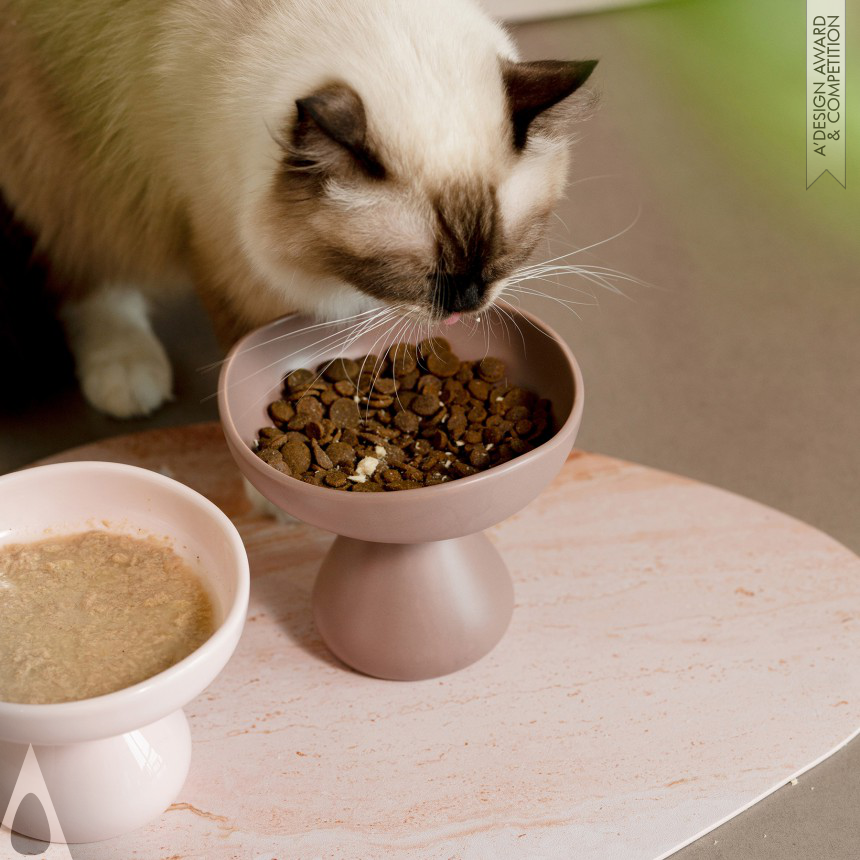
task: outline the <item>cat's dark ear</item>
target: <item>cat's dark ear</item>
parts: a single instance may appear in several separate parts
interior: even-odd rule
[[[297,113],[291,136],[290,156],[298,163],[294,166],[328,169],[342,166],[346,157],[369,175],[378,178],[384,177],[385,171],[375,154],[368,140],[367,119],[364,105],[359,95],[347,84],[332,84],[296,101]]]
[[[550,60],[523,62],[502,60],[502,74],[513,125],[514,146],[519,150],[525,146],[529,131],[536,119],[571,95],[585,83],[597,64],[597,60],[575,61],[558,61]]]

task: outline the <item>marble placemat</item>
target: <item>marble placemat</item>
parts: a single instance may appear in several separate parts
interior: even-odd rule
[[[373,860],[377,858],[643,860],[660,859],[770,792],[845,742],[860,723],[860,559],[822,533],[762,505],[687,479],[597,455],[575,452],[556,481],[529,508],[489,532],[513,571],[517,603],[510,629],[494,653],[453,676],[419,683],[386,682],[353,673],[330,655],[313,629],[309,599],[315,571],[333,537],[301,524],[281,525],[253,514],[215,423],[117,437],[51,459],[109,459],[157,469],[200,490],[223,508],[242,532],[251,561],[252,583],[248,623],[236,654],[220,678],[187,708],[195,744],[191,772],[178,801],[150,826],[120,839],[72,848],[75,860],[222,858]]]

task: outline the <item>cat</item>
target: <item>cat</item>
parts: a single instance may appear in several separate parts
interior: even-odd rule
[[[50,260],[50,284],[62,298],[61,314],[84,395],[94,407],[118,418],[150,413],[172,395],[171,365],[148,320],[149,299],[194,284],[224,347],[250,329],[294,310],[334,320],[389,304],[404,315],[451,322],[491,306],[505,279],[530,256],[564,188],[569,154],[568,124],[589,97],[572,97],[588,79],[597,61],[520,61],[509,34],[469,0],[0,0],[0,191],[17,218],[37,236],[37,249]]]

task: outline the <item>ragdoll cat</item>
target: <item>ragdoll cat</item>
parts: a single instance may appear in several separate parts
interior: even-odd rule
[[[38,247],[51,259],[51,286],[63,296],[62,315],[84,393],[92,405],[115,416],[146,414],[171,396],[170,362],[148,323],[146,298],[193,282],[225,346],[252,327],[295,309],[332,320],[387,305],[428,322],[479,313],[491,304],[505,278],[528,258],[563,190],[568,157],[567,127],[576,99],[568,98],[588,79],[595,62],[519,62],[509,35],[469,0],[0,0],[0,191],[18,219],[38,236]]]

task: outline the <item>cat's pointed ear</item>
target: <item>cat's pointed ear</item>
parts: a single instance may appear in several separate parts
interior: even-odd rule
[[[322,167],[334,167],[342,163],[344,154],[370,175],[377,178],[384,177],[385,171],[369,144],[365,107],[359,95],[346,84],[332,84],[296,101],[297,114],[292,136],[292,147],[299,158]]]
[[[523,62],[502,60],[502,74],[513,125],[514,146],[521,150],[525,145],[530,128],[535,119],[568,97],[583,85],[589,77],[597,64],[597,60],[575,61],[558,61],[550,60]]]

